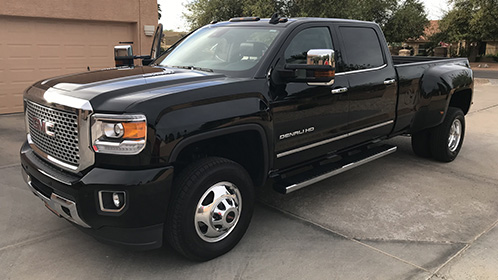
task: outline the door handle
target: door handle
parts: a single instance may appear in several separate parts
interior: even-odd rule
[[[339,88],[331,90],[331,93],[334,94],[344,93],[348,91],[348,88],[344,87],[343,88]]]
[[[386,85],[390,85],[395,83],[397,81],[394,79],[388,79],[384,81],[385,86]]]

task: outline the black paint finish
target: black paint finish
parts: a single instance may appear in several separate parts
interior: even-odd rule
[[[358,21],[310,18],[290,20],[271,26],[266,18],[256,22],[226,22],[214,24],[203,28],[215,28],[219,26],[246,26],[279,29],[279,35],[258,63],[249,70],[238,73],[216,73],[196,70],[150,66],[103,70],[59,77],[35,83],[25,94],[25,99],[33,99],[33,93],[55,88],[66,95],[90,101],[95,113],[143,113],[147,119],[148,132],[146,147],[140,154],[132,156],[95,154],[95,164],[69,185],[62,184],[39,172],[44,166],[29,159],[28,154],[33,152],[27,143],[21,148],[21,161],[26,172],[56,192],[76,201],[83,220],[96,230],[108,228],[158,228],[165,218],[175,174],[191,160],[207,155],[230,156],[247,168],[256,185],[263,185],[270,174],[281,172],[361,144],[435,126],[441,122],[453,96],[459,95],[459,104],[465,99],[470,107],[473,88],[473,76],[466,59],[449,59],[391,58],[381,30],[377,24]],[[285,63],[283,56],[286,46],[298,32],[311,27],[326,27],[330,32],[336,56],[336,76],[333,85],[309,85],[305,83],[287,82],[278,75]],[[339,27],[369,28],[374,30],[381,45],[381,53],[384,63],[381,67],[352,70],[346,66],[348,59]],[[129,205],[125,212],[117,216],[102,213],[97,206],[97,191],[104,190],[126,190]],[[112,239],[112,230],[105,229],[103,239]],[[347,88],[346,92],[332,93],[332,89]],[[385,85],[385,81],[393,79],[394,83]],[[375,129],[368,128],[386,123]]]

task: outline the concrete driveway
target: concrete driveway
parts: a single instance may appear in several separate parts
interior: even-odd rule
[[[477,80],[475,90],[474,104],[467,118],[467,131],[464,145],[457,160],[448,164],[416,158],[411,150],[409,137],[399,137],[388,141],[400,148],[396,153],[291,194],[283,196],[267,189],[259,190],[259,200],[253,220],[246,235],[236,248],[222,257],[203,263],[190,262],[177,254],[169,247],[147,252],[133,252],[102,244],[73,227],[70,223],[51,214],[27,188],[20,175],[18,151],[25,136],[22,115],[0,115],[0,142],[4,146],[0,151],[0,274],[3,279],[249,279],[498,279],[498,127],[498,80]]]

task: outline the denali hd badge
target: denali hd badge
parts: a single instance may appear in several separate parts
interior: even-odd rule
[[[55,124],[51,122],[47,121],[45,121],[36,117],[32,117],[33,124],[33,128],[51,137],[53,137],[55,136],[55,132],[54,130]]]
[[[296,130],[296,131],[283,134],[280,135],[279,138],[281,140],[295,136],[304,134],[313,132],[314,131],[314,127],[310,127],[306,129]]]

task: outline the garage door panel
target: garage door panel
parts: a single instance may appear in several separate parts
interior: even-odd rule
[[[50,19],[15,17],[0,17],[0,113],[22,112],[22,92],[30,85],[39,80],[45,79],[50,77],[86,71],[89,66],[91,71],[114,66],[113,53],[113,46],[122,41],[133,41],[133,33],[136,25],[130,23],[60,20]]]
[[[61,46],[60,44],[39,44],[41,43],[35,45],[35,53],[38,58],[55,58],[60,56],[60,52]]]

